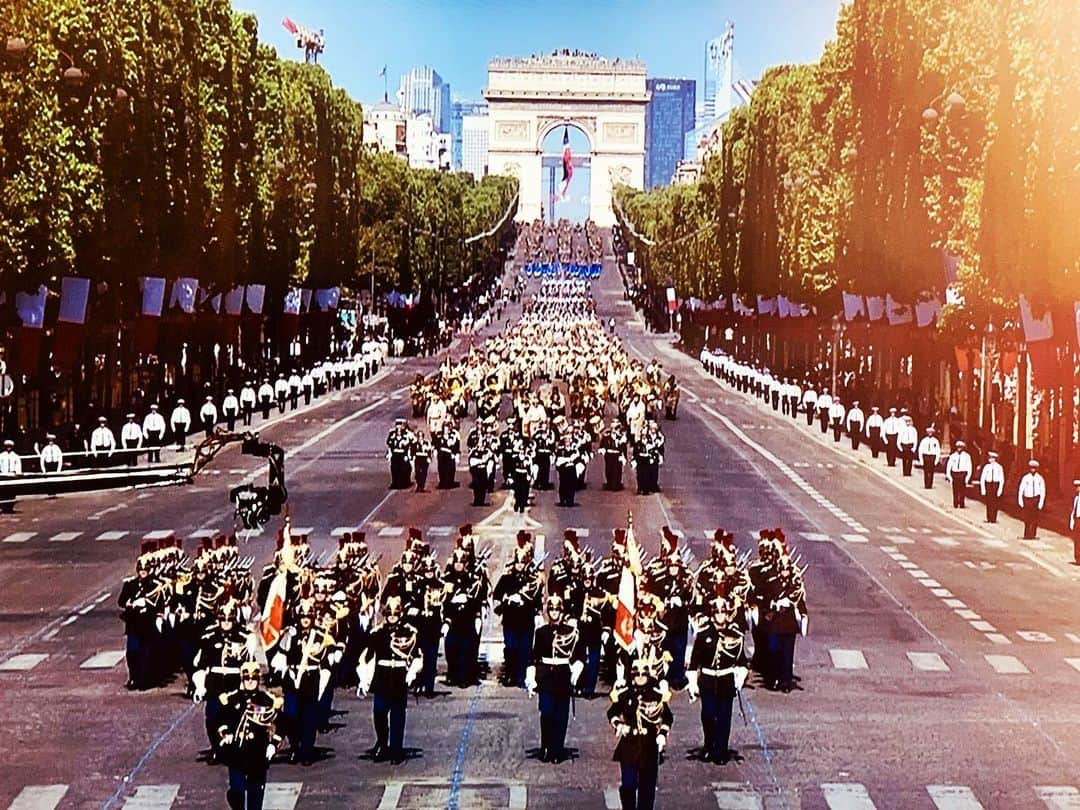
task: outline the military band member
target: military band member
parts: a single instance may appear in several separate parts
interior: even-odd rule
[[[575,500],[580,471],[578,466],[585,467],[580,458],[580,447],[571,432],[566,432],[559,438],[555,458],[555,464],[558,480],[559,506],[566,507],[572,507],[576,505]]]
[[[531,440],[523,436],[517,436],[512,448],[511,455],[510,483],[513,491],[514,501],[514,511],[520,514],[525,512],[529,504],[531,486],[535,473],[534,454]]]
[[[438,489],[451,489],[457,487],[456,474],[456,466],[460,457],[460,435],[454,423],[445,419],[440,430],[432,434],[437,460],[437,467],[439,482]]]
[[[766,610],[761,619],[767,634],[767,649],[769,657],[764,675],[766,688],[788,692],[794,688],[793,663],[796,637],[807,633],[808,622],[802,573],[786,551],[781,551],[775,577],[768,585]]]
[[[142,434],[148,448],[148,463],[154,463],[160,462],[160,449],[163,443],[166,429],[165,421],[159,412],[159,406],[153,402],[150,406],[150,411],[144,418],[142,426]]]
[[[637,475],[638,488],[636,492],[640,495],[654,494],[660,492],[658,480],[659,468],[663,463],[664,457],[664,437],[655,421],[649,420],[646,425],[641,438],[634,446],[634,464]]]
[[[997,460],[999,454],[995,451],[988,451],[988,458],[981,471],[979,480],[980,492],[985,501],[986,523],[996,523],[999,509],[1000,500],[1003,493],[1005,480],[1004,469]]]
[[[534,448],[536,469],[535,481],[534,485],[536,489],[545,491],[552,489],[551,478],[552,461],[555,449],[555,437],[546,419],[540,422],[536,423],[531,433]]]
[[[408,489],[411,485],[411,453],[414,442],[414,435],[408,427],[404,418],[396,418],[394,426],[389,433],[386,440],[387,452],[387,458],[389,462],[391,479],[390,489]]]
[[[241,666],[238,688],[221,695],[220,725],[217,730],[221,741],[221,757],[229,769],[228,807],[232,810],[262,810],[268,767],[282,741],[276,730],[278,714],[282,707],[282,699],[259,688],[259,665],[250,660]]]
[[[623,489],[622,475],[628,444],[628,438],[618,418],[612,418],[608,431],[602,436],[600,448],[604,458],[605,480],[604,488],[613,491],[619,491]]]
[[[495,446],[498,439],[488,430],[493,418],[489,418],[476,425],[470,433],[467,442],[469,451],[470,487],[473,492],[473,506],[486,506],[488,492],[492,489],[495,465]]]
[[[369,692],[373,697],[373,723],[377,740],[370,753],[375,761],[388,760],[398,764],[404,760],[404,736],[409,688],[422,668],[422,659],[419,655],[416,629],[402,620],[403,602],[399,596],[389,596],[382,606],[383,621],[375,630],[358,668],[358,696],[366,696]]]
[[[606,714],[618,740],[612,759],[620,763],[621,776],[619,793],[622,810],[650,810],[654,807],[658,769],[674,717],[669,707],[670,693],[652,676],[647,661],[636,660],[632,663],[629,683],[610,692],[612,704]]]
[[[966,491],[973,473],[973,465],[971,457],[965,448],[965,443],[961,440],[954,442],[954,449],[947,461],[945,473],[946,480],[951,482],[954,508],[965,508]]]
[[[704,741],[701,756],[706,761],[723,764],[730,760],[729,742],[734,700],[743,686],[748,672],[744,644],[744,633],[737,606],[723,596],[716,596],[710,604],[709,623],[698,632],[691,653],[688,671],[688,694],[691,702],[701,699],[701,721]]]
[[[578,629],[565,621],[565,603],[561,597],[553,595],[548,598],[547,610],[548,622],[535,631],[531,665],[526,669],[525,686],[530,697],[538,694],[540,721],[540,759],[544,762],[564,762],[568,757],[565,742],[569,718],[572,691],[585,667],[584,654]]]
[[[413,472],[416,483],[416,492],[425,492],[433,446],[422,431],[417,431],[411,450],[413,458]]]

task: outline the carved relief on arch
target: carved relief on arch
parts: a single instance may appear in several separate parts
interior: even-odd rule
[[[529,138],[529,122],[524,120],[507,120],[505,121],[497,121],[495,125],[495,140],[502,141],[527,141]]]
[[[603,143],[628,144],[634,144],[638,142],[638,124],[630,122],[605,122],[603,128]]]

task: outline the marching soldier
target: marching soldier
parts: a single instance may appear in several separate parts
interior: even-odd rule
[[[571,432],[567,431],[559,438],[555,458],[555,465],[559,483],[558,488],[559,498],[558,505],[564,507],[572,507],[576,505],[575,498],[578,486],[579,466],[584,466],[579,458],[580,448]]]
[[[902,424],[896,437],[895,444],[902,461],[902,476],[907,477],[912,476],[912,471],[916,448],[918,441],[918,434],[913,424],[910,416],[905,416]]]
[[[1022,511],[1024,523],[1024,531],[1023,540],[1037,539],[1037,532],[1040,513],[1044,507],[1046,493],[1045,482],[1039,470],[1039,462],[1032,458],[1028,463],[1029,470],[1022,478],[1018,487],[1018,504]]]
[[[815,405],[820,426],[820,430],[823,435],[827,433],[830,420],[830,410],[833,403],[833,399],[829,392],[829,388],[823,388],[821,393],[818,396]]]
[[[647,424],[641,439],[635,446],[634,453],[634,464],[637,474],[639,496],[661,492],[658,482],[659,468],[664,458],[664,437],[655,421],[649,420]]]
[[[626,458],[628,439],[620,421],[616,418],[612,418],[609,429],[603,436],[601,440],[600,449],[604,457],[605,471],[605,489],[613,491],[621,491],[623,487],[622,478],[624,462]]]
[[[439,482],[438,489],[451,489],[457,487],[456,474],[456,466],[460,457],[460,435],[453,421],[446,420],[439,431],[432,434],[437,460],[437,467]]]
[[[833,398],[829,408],[829,420],[833,434],[834,442],[839,443],[844,425],[846,410],[839,396]]]
[[[241,665],[239,688],[221,695],[220,725],[218,731],[222,758],[229,770],[228,806],[233,810],[261,810],[269,765],[282,741],[276,730],[277,717],[283,703],[281,698],[259,688],[259,665],[252,660]]]
[[[802,396],[802,406],[806,421],[808,427],[813,425],[817,399],[817,393],[808,380]]]
[[[852,450],[858,451],[863,433],[865,420],[864,413],[860,407],[860,402],[856,399],[847,413],[845,424],[847,430],[850,438]]]
[[[170,426],[179,450],[183,451],[186,443],[186,437],[190,429],[191,423],[191,416],[183,398],[178,398],[175,406],[170,416]]]
[[[924,483],[924,489],[932,489],[936,467],[940,460],[941,451],[939,442],[935,435],[935,429],[932,425],[926,428],[926,434],[918,444],[918,453],[923,471]]]
[[[310,369],[305,369],[301,379],[301,386],[303,393],[305,406],[310,405],[314,391],[314,378]]]
[[[788,692],[794,687],[793,664],[796,635],[806,635],[808,624],[802,573],[786,551],[781,551],[776,576],[769,584],[767,608],[763,620],[767,635],[768,660],[765,675],[766,688]],[[775,539],[774,543],[783,543]]]
[[[428,440],[423,431],[417,431],[414,440],[411,450],[413,458],[413,470],[417,492],[424,492],[426,486],[433,446]]]
[[[473,492],[473,506],[485,506],[488,492],[493,488],[493,479],[495,460],[495,445],[498,439],[488,431],[487,426],[491,418],[478,423],[470,433],[467,442],[469,450],[469,465],[471,481],[470,486]]]
[[[214,428],[218,420],[218,411],[211,395],[207,395],[199,413],[201,423],[205,432],[205,436],[208,438],[212,435]]]
[[[565,741],[569,718],[572,690],[586,666],[578,629],[565,622],[565,604],[561,597],[553,595],[548,598],[547,612],[548,622],[535,631],[531,665],[526,669],[525,686],[529,696],[539,695],[540,731],[540,759],[544,762],[564,762],[568,756]]]
[[[233,389],[229,388],[222,404],[222,414],[226,421],[227,429],[230,433],[234,431],[237,418],[240,413],[240,402]]]
[[[136,575],[124,580],[118,598],[118,604],[125,627],[126,641],[126,658],[128,678],[124,688],[141,691],[152,687],[153,661],[156,613],[155,608],[158,583],[151,576],[149,553],[156,549],[156,545],[151,541],[142,545],[142,552],[136,562]]]
[[[502,464],[503,482],[502,489],[510,489],[511,470],[513,463],[514,448],[518,433],[515,424],[515,419],[511,417],[506,420],[506,426],[498,438],[498,451],[500,455]]]
[[[159,406],[153,402],[150,406],[150,411],[144,418],[142,426],[142,434],[148,448],[148,463],[154,463],[160,462],[160,449],[163,443],[166,427],[164,419],[159,412]]]
[[[247,635],[237,623],[238,615],[236,605],[231,603],[223,606],[217,615],[217,622],[208,628],[201,638],[194,658],[192,680],[194,702],[204,702],[205,712],[205,726],[210,746],[209,761],[214,762],[219,759],[221,751],[221,696],[240,687],[240,669],[242,664],[251,658],[247,648]]]
[[[733,602],[722,596],[716,596],[710,603],[710,623],[697,633],[691,654],[688,672],[688,694],[691,702],[701,699],[701,720],[703,735],[702,760],[724,765],[730,758],[729,741],[734,698],[738,697],[748,672],[744,644],[744,634],[737,607]]]
[[[895,467],[897,457],[899,453],[899,446],[898,441],[900,432],[904,425],[904,420],[897,416],[897,411],[896,407],[889,407],[889,416],[883,420],[883,433],[887,464],[890,467]],[[906,475],[910,475],[909,471]]]
[[[1080,479],[1074,479],[1072,483],[1076,491],[1070,510],[1069,521],[1069,528],[1073,542],[1074,552],[1074,559],[1072,564],[1080,567],[1080,528],[1078,528],[1078,519],[1080,519]]]
[[[269,378],[264,378],[258,390],[258,400],[263,420],[269,419],[275,395],[275,388],[270,382]]]
[[[981,470],[979,482],[981,494],[985,501],[986,523],[996,523],[999,509],[1000,499],[1003,493],[1005,480],[1004,469],[997,460],[999,454],[995,451],[989,451],[987,461]]]
[[[953,503],[954,508],[965,508],[965,502],[966,490],[973,473],[973,465],[971,457],[965,448],[965,444],[961,439],[954,443],[954,449],[947,461],[945,474],[946,480],[952,485]]]
[[[375,630],[358,668],[359,687],[356,694],[361,697],[371,693],[373,697],[373,723],[377,740],[370,752],[374,761],[388,760],[397,764],[403,761],[405,754],[403,745],[409,688],[422,668],[422,659],[418,654],[416,629],[402,620],[403,602],[399,596],[389,596],[382,606],[383,621]]]
[[[611,690],[610,697],[612,704],[606,714],[618,740],[612,759],[620,763],[621,777],[619,792],[622,810],[650,810],[654,807],[658,769],[673,719],[669,705],[670,695],[652,675],[647,662],[639,659],[632,662],[630,681],[623,687]]]
[[[302,379],[297,371],[293,369],[288,379],[290,407],[290,410],[296,410],[298,406],[302,385]]]
[[[503,685],[524,688],[526,668],[531,661],[535,620],[542,607],[543,583],[542,571],[532,563],[533,547],[529,532],[520,531],[517,535],[513,558],[497,582],[493,591],[494,613],[501,617],[504,645],[504,665],[501,680]]]
[[[529,439],[523,436],[518,436],[512,449],[512,458],[510,480],[514,497],[514,511],[523,515],[528,506],[531,486],[535,471],[532,443]]]
[[[395,420],[395,424],[386,438],[387,456],[389,461],[391,480],[390,489],[408,489],[411,485],[411,458],[410,454],[414,444],[414,435],[407,425],[405,418],[400,417]]]
[[[111,463],[113,455],[116,449],[115,435],[107,425],[107,417],[99,416],[98,420],[99,426],[92,432],[90,445],[91,459],[94,466],[101,467]]]
[[[551,478],[552,461],[555,449],[555,438],[548,423],[546,419],[535,423],[531,434],[534,450],[534,458],[536,466],[535,489],[546,491],[552,489]]]
[[[126,458],[125,460],[128,466],[136,466],[138,459],[138,452],[142,447],[142,430],[136,422],[136,415],[133,413],[128,413],[126,417],[127,420],[121,431],[121,442]]]
[[[558,596],[562,599],[560,606],[564,620],[576,619],[580,614],[585,595],[583,563],[583,558],[577,534],[574,529],[566,529],[564,533],[562,556],[552,564],[547,581],[549,595]]]
[[[669,420],[673,420],[677,419],[677,413],[680,396],[680,388],[673,373],[664,384],[662,394],[665,410],[665,418]]]
[[[645,586],[647,591],[660,599],[664,607],[664,623],[667,629],[662,649],[669,654],[671,659],[667,679],[673,689],[680,690],[686,686],[685,661],[689,627],[689,610],[693,595],[693,578],[679,554],[677,546],[678,537],[665,525],[662,530],[660,553],[645,569]]]
[[[257,400],[256,391],[251,381],[246,381],[241,390],[239,400],[242,416],[242,422],[245,427],[252,425],[252,417],[256,406]]]
[[[483,583],[470,569],[467,549],[454,548],[444,576],[446,595],[443,605],[444,651],[446,658],[446,683],[451,686],[466,687],[476,683],[477,652],[479,644],[479,621],[484,605]]]
[[[871,406],[871,413],[867,418],[865,426],[865,433],[873,458],[878,459],[882,446],[882,441],[884,420],[880,414],[880,410],[878,406]]]

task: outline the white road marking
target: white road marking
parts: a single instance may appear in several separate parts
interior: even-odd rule
[[[138,787],[133,795],[126,800],[123,806],[127,810],[167,810],[171,807],[179,792],[179,785],[171,784],[164,785],[151,785]]]
[[[989,548],[996,549],[1005,549],[1009,547],[1009,544],[1005,541],[994,538],[985,538],[981,537],[976,539],[983,545]]]
[[[431,536],[444,537],[449,536],[454,532],[454,527],[450,526],[441,525],[439,526],[432,526],[428,528],[428,534]]]
[[[914,563],[907,560],[898,560],[898,563],[901,568],[908,570],[918,570],[918,565]]]
[[[527,806],[527,790],[526,785],[519,783],[509,785],[509,799],[508,810],[526,810]]]
[[[962,535],[966,533],[965,530],[953,528],[941,528],[940,531],[947,534],[958,535]]]
[[[174,532],[171,530],[154,530],[145,533],[143,536],[143,540],[151,540],[158,541],[170,538],[174,536]]]
[[[949,672],[950,668],[940,654],[932,652],[907,652],[906,654],[914,669],[919,671],[936,672]]]
[[[748,785],[736,782],[714,782],[712,786],[716,800],[718,810],[762,810],[763,802],[758,792]]]
[[[1072,643],[1080,644],[1080,635],[1068,631],[1065,635]]]
[[[957,608],[953,611],[961,618],[967,620],[980,620],[981,618],[980,614],[972,610],[964,608]],[[949,600],[953,602],[958,600]]]
[[[619,810],[622,806],[621,800],[618,789],[614,787],[606,787],[604,790],[604,794],[605,810]]]
[[[877,531],[887,534],[893,534],[898,533],[903,530],[898,527],[893,527],[879,526]]]
[[[889,541],[898,545],[909,545],[914,544],[915,541],[905,535],[889,535],[885,538]]]
[[[828,542],[829,538],[827,535],[819,533],[803,532],[801,535],[803,539],[809,542]]]
[[[865,786],[857,783],[827,783],[821,785],[826,803],[831,810],[875,810],[875,806]]]
[[[933,536],[929,539],[935,543],[944,547],[955,547],[961,545],[958,541],[950,537],[940,536]]]
[[[590,529],[586,527],[571,527],[571,530],[575,531],[579,538],[585,538],[589,537],[590,533]]]
[[[68,784],[55,784],[53,785],[37,785],[24,787],[9,806],[8,810],[54,810],[68,791]]]
[[[343,536],[347,532],[351,532],[355,530],[351,527],[343,527],[335,527],[331,532],[331,537],[339,537]]]
[[[396,537],[401,536],[404,532],[404,528],[400,526],[385,526],[378,531],[378,537]]]
[[[479,646],[479,657],[483,659],[489,664],[502,664],[504,657],[504,646],[501,641],[485,642],[482,641]]]
[[[125,655],[125,650],[109,650],[97,653],[80,664],[80,669],[111,669],[123,659]]]
[[[294,810],[302,788],[302,782],[268,782],[265,786],[264,800],[263,804],[264,810]]]
[[[1080,658],[1066,658],[1064,661],[1078,671],[1080,671]]]
[[[1080,790],[1073,786],[1035,786],[1035,792],[1050,810],[1080,810]]]
[[[967,604],[959,599],[953,598],[943,599],[945,605],[953,609],[967,609]]]
[[[50,542],[71,542],[80,536],[83,533],[79,531],[70,531],[68,532],[61,532],[54,535],[50,538]]]
[[[7,543],[24,543],[36,536],[36,532],[16,532],[5,537],[2,542]]]
[[[1019,555],[1034,563],[1058,578],[1064,578],[1066,575],[1057,568],[1041,559],[1041,558],[1027,551],[1021,551]]]
[[[1002,645],[1011,645],[1012,641],[1005,635],[998,633],[986,633],[985,636],[988,640],[995,644]]]
[[[924,578],[918,580],[918,582],[929,589],[932,589],[940,587],[940,582],[932,578]]]
[[[954,595],[952,593],[949,589],[943,588],[932,588],[931,591],[933,595],[942,598],[950,598]]]
[[[1054,638],[1045,633],[1039,631],[1021,630],[1016,632],[1020,638],[1026,641],[1040,643],[1054,643]]]
[[[388,781],[384,787],[383,794],[379,804],[376,810],[396,810],[404,787],[404,783],[399,781]]]
[[[998,630],[995,626],[988,622],[980,620],[969,621],[972,627],[980,632],[987,633],[993,633]]]
[[[832,662],[834,668],[839,669],[857,670],[859,669],[864,670],[868,669],[868,665],[864,655],[860,650],[836,649],[830,649],[829,652]]]
[[[916,568],[908,570],[908,572],[913,578],[920,579],[925,578],[929,575],[924,571]]]
[[[0,663],[0,671],[29,671],[48,658],[48,654],[40,653],[26,653],[15,655]]]
[[[938,810],[983,810],[983,806],[969,787],[953,785],[928,785],[926,789]]]
[[[103,532],[96,537],[96,540],[101,541],[113,541],[120,540],[129,533],[127,531],[118,530],[114,531],[107,531]]]
[[[840,536],[848,543],[863,544],[868,543],[869,539],[865,535],[859,534],[844,534]]]
[[[1000,674],[1029,674],[1030,670],[1018,659],[1014,656],[1006,655],[997,655],[985,654],[984,657],[993,669]]]

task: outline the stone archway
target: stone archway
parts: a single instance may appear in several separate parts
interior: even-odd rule
[[[541,187],[543,196],[541,202],[545,219],[552,222],[563,218],[577,223],[591,217],[591,181],[592,139],[582,124],[573,120],[565,120],[542,123],[538,136],[537,148],[541,156]],[[573,171],[567,184],[563,179],[563,166],[564,138],[568,139],[571,150]]]
[[[571,126],[580,130],[590,142],[589,216],[601,227],[615,224],[610,195],[614,183],[621,182],[642,189],[644,182],[644,132],[645,106],[648,101],[645,65],[638,61],[608,60],[597,56],[565,53],[519,59],[494,59],[488,64],[488,88],[483,92],[489,104],[489,172],[514,176],[519,180],[518,220],[527,221],[540,218],[548,193],[541,179],[544,161],[543,139],[559,127]]]

